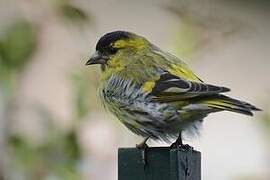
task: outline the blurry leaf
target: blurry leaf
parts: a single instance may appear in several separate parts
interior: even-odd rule
[[[0,59],[0,88],[4,90],[3,91],[7,97],[8,96],[12,93],[12,87],[13,83],[12,79],[14,79],[13,72],[12,73],[11,69],[4,65],[2,61],[1,60],[1,56]]]
[[[27,175],[26,179],[42,179],[46,176],[52,176],[58,179],[64,179],[62,180],[71,179],[79,179],[80,176],[77,167],[81,157],[81,153],[75,132],[72,130],[71,132],[65,133],[54,134],[53,136],[48,135],[49,139],[43,143],[39,145],[27,143],[25,138],[18,136],[14,135],[9,138],[9,145],[11,149],[11,155],[12,161],[16,168],[19,168],[19,172],[23,172]]]
[[[59,9],[61,14],[65,19],[70,21],[73,22],[86,23],[90,21],[90,17],[81,9],[70,4],[69,4],[65,1],[66,2],[61,4]]]
[[[80,73],[78,74],[74,74],[72,77],[73,82],[73,86],[71,87],[75,88],[74,91],[74,109],[76,114],[76,118],[78,119],[82,119],[85,115],[87,115],[90,109],[91,99],[89,96],[90,92],[89,94],[90,90],[89,83],[85,83],[89,80],[86,79],[87,75],[84,73]]]
[[[30,144],[23,139],[23,137],[17,135],[13,135],[9,137],[8,142],[10,148],[11,148],[12,153],[13,157],[12,155],[13,160],[15,160],[17,166],[28,168],[34,165],[36,161],[36,155],[32,148]]]
[[[20,69],[26,64],[34,50],[34,48],[36,44],[36,35],[33,27],[31,23],[24,21],[26,20],[19,20],[10,26],[9,26],[1,39],[0,48],[1,64],[11,69],[16,69],[14,70]]]
[[[79,179],[74,177],[79,177],[79,173],[77,169],[77,165],[79,162],[81,158],[81,153],[75,132],[72,129],[70,132],[64,133],[55,134],[48,139],[49,141],[46,142],[38,149],[40,156],[43,156],[43,163],[47,164],[47,171],[49,172],[60,179]]]
[[[78,180],[82,179],[79,172],[74,169],[75,168],[64,166],[60,166],[55,170],[57,171],[56,175],[58,176],[58,179],[65,180]]]
[[[22,146],[24,144],[21,138],[17,136],[11,136],[9,139],[9,143],[11,146],[18,147]]]
[[[64,141],[64,145],[63,147],[70,159],[76,160],[76,161],[81,157],[79,145],[77,139],[77,137],[74,131],[72,131],[68,133],[65,137]]]
[[[44,122],[45,131],[47,132],[45,136],[41,142],[35,143],[31,142],[27,137],[17,135],[13,135],[9,137],[10,156],[13,167],[17,168],[16,172],[18,176],[24,176],[24,179],[30,180],[41,179],[45,179],[49,178],[63,180],[74,180],[80,179],[80,173],[77,166],[79,165],[81,158],[81,152],[78,141],[77,133],[75,128],[65,131],[60,130],[54,122],[56,121],[53,116],[44,106],[36,105],[36,109],[39,114]]]

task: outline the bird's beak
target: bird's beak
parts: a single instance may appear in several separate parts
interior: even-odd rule
[[[105,64],[108,59],[108,57],[104,56],[98,51],[96,51],[86,63],[85,65],[101,64]]]

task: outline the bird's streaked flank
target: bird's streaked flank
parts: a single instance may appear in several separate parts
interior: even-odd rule
[[[161,140],[168,141],[173,138],[177,139],[172,145],[176,147],[183,146],[181,135],[182,131],[195,128],[209,113],[223,111],[225,110],[249,115],[253,115],[252,111],[256,111],[260,109],[248,103],[224,95],[223,93],[230,91],[229,88],[207,84],[197,77],[188,67],[185,63],[178,58],[160,49],[141,36],[125,31],[117,31],[108,33],[101,37],[96,46],[96,52],[85,65],[101,64],[101,79],[99,89],[99,95],[104,106],[110,111],[131,131],[146,138],[139,146],[145,148],[147,139]]]

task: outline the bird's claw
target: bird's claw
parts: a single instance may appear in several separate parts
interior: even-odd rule
[[[190,145],[186,144],[180,144],[174,143],[169,147],[173,148],[177,148],[187,150],[193,150],[193,146],[192,148]]]
[[[139,144],[136,144],[136,148],[140,149],[141,150],[149,148],[147,147],[149,146],[145,143],[143,142]]]
[[[136,143],[136,148],[142,151],[141,152],[142,161],[145,167],[146,165],[146,152],[148,148],[148,144],[147,146],[146,141],[141,142],[143,143],[137,144]]]

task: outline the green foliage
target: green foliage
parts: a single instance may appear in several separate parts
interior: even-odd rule
[[[16,76],[18,72],[20,72],[30,59],[30,58],[33,53],[35,49],[37,39],[36,36],[36,32],[32,24],[25,20],[21,19],[15,22],[6,28],[6,29],[0,38],[0,87],[4,89],[6,94],[10,94],[12,91],[12,89],[16,82]]]
[[[34,154],[30,145],[25,141],[24,141],[22,137],[16,136],[13,136],[9,137],[9,144],[13,149],[14,147],[15,152],[13,157],[16,162],[18,162],[17,166],[22,166],[26,168],[30,168],[31,167],[35,164],[37,164],[36,161],[37,161],[36,156],[36,154]]]
[[[71,131],[67,133],[59,133],[51,132],[46,141],[39,145],[32,144],[27,142],[25,138],[20,136],[14,135],[9,138],[9,144],[12,161],[16,168],[17,168],[17,172],[26,172],[25,179],[44,179],[48,176],[52,176],[56,179],[62,180],[71,179],[75,180],[80,179],[77,165],[81,157],[79,146],[77,141],[77,137],[74,131]]]
[[[88,77],[86,73],[82,72],[83,73],[77,73],[72,75],[72,86],[74,89],[74,100],[73,102],[74,106],[75,118],[78,119],[82,119],[87,115],[91,108],[90,107],[91,103],[90,90],[90,83],[85,83],[89,81],[90,80],[86,78]]]
[[[46,123],[43,127],[46,133],[42,142],[37,144],[33,143],[29,138],[22,135],[13,135],[7,134],[5,144],[8,148],[7,158],[11,172],[7,172],[8,176],[15,177],[10,179],[18,179],[18,177],[23,180],[49,179],[60,180],[76,180],[81,179],[78,168],[81,158],[81,151],[77,139],[76,128],[72,128],[64,132],[53,124],[56,120],[52,118],[51,113],[41,108],[35,106],[35,110]],[[20,18],[10,25],[6,26],[0,37],[0,88],[6,93],[5,96],[12,97],[16,89],[18,81],[23,69],[28,65],[31,58],[36,49],[37,43],[37,32],[35,27],[39,25]],[[65,0],[60,0],[56,7],[57,13],[54,14],[60,17],[66,22],[71,22],[75,25],[89,22],[91,20],[87,13]],[[90,98],[86,100],[87,93],[89,87],[84,85],[83,80],[78,77],[78,81],[75,82],[75,100],[74,111],[78,119],[82,118],[89,112]],[[14,111],[14,107],[10,107],[10,115]],[[7,98],[7,101],[15,101],[11,98]],[[3,118],[8,119],[9,114]],[[6,103],[11,105],[11,102]]]
[[[4,95],[10,94],[12,90],[13,81],[14,77],[14,75],[11,70],[11,69],[8,68],[4,65],[3,64],[1,60],[0,59],[0,88],[4,91],[2,92],[6,94]],[[1,56],[0,58],[1,59]]]
[[[21,69],[26,64],[33,52],[36,44],[36,32],[34,29],[32,24],[24,20],[18,20],[10,26],[9,26],[4,34],[0,39],[0,57],[1,65],[5,66],[10,69],[15,69],[13,70]]]
[[[44,108],[36,106],[36,110],[39,114],[41,118],[44,123],[43,126],[45,135],[42,141],[38,143],[34,143],[26,137],[18,134],[10,135],[8,139],[9,155],[10,162],[13,163],[9,166],[16,168],[14,172],[19,173],[16,175],[23,177],[28,180],[45,179],[52,177],[57,180],[76,180],[80,179],[80,174],[78,169],[78,165],[81,159],[81,151],[79,145],[75,127],[65,131],[60,129],[52,122],[55,122],[50,112],[49,112]]]
[[[91,21],[90,17],[85,11],[78,7],[76,7],[68,1],[60,1],[59,6],[58,4],[58,9],[60,14],[63,18],[69,22],[76,23],[87,23]]]
[[[74,131],[70,131],[70,132],[66,134],[66,138],[65,139],[64,137],[63,146],[67,153],[67,156],[75,162],[81,157],[80,150],[79,145],[78,147],[77,137]]]

